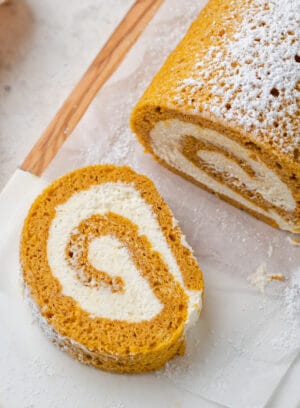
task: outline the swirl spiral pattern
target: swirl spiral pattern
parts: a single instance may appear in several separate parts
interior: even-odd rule
[[[151,150],[164,164],[200,185],[214,192],[221,197],[273,225],[294,232],[299,232],[297,209],[297,201],[288,186],[274,170],[265,165],[256,153],[217,131],[177,119],[170,119],[157,122],[150,133],[151,139]]]
[[[300,36],[299,13],[299,0],[271,0],[266,2],[258,0],[209,0],[191,26],[182,40],[170,55],[157,73],[132,112],[131,125],[139,140],[144,146],[160,163],[198,185],[271,225],[291,232],[300,233],[300,115],[299,40]]]
[[[168,359],[183,351],[185,329],[196,320],[201,308],[202,280],[201,272],[169,209],[149,179],[137,174],[127,167],[103,166],[91,166],[68,174],[54,182],[35,200],[24,224],[21,243],[21,261],[25,286],[41,324],[52,341],[81,361],[106,370],[121,372],[137,372],[151,370],[161,367]]]

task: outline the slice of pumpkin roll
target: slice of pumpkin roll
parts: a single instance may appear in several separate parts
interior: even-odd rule
[[[299,0],[284,1],[280,0],[210,0],[192,25],[184,38],[157,74],[134,110],[131,120],[132,128],[145,148],[163,165],[200,186],[273,226],[286,230],[300,233],[300,68],[299,41],[300,35],[299,12]]]
[[[183,353],[186,330],[195,323],[201,310],[203,285],[201,272],[195,258],[170,210],[150,179],[136,173],[128,167],[118,167],[111,165],[99,165],[84,168],[71,172],[52,183],[34,202],[25,221],[22,234],[20,254],[25,290],[39,322],[49,339],[81,362],[106,370],[123,373],[141,372],[160,368],[173,356]]]

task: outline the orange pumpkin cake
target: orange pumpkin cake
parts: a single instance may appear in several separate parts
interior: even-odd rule
[[[100,165],[87,167],[71,172],[52,183],[34,202],[25,221],[22,234],[20,256],[26,293],[40,324],[51,341],[80,361],[105,370],[130,373],[158,369],[174,356],[184,352],[184,341],[186,330],[196,321],[201,309],[203,283],[201,272],[193,255],[169,208],[150,180],[127,167],[118,167],[111,165]]]
[[[131,125],[139,140],[150,153],[163,165],[269,224],[289,231],[300,232],[300,65],[299,42],[300,36],[299,11],[299,0],[210,0],[192,25],[184,38],[167,60],[142,97],[132,114]]]

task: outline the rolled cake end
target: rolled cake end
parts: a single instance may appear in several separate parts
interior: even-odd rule
[[[157,74],[134,110],[131,117],[131,127],[141,143],[160,163],[189,180],[273,226],[300,234],[300,187],[299,86],[299,64],[297,57],[297,40],[299,33],[299,26],[296,21],[295,2],[291,2],[288,7],[282,8],[278,0],[266,7],[260,1],[210,0],[188,32]],[[287,34],[282,36],[283,27]],[[284,57],[281,50],[286,50]]]

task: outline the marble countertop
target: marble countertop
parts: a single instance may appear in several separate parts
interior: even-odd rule
[[[70,1],[62,0],[11,0],[9,4],[0,7],[0,191],[15,169],[21,162],[52,118],[59,107],[131,5],[134,0],[116,0],[112,2],[104,0],[74,0]]]

